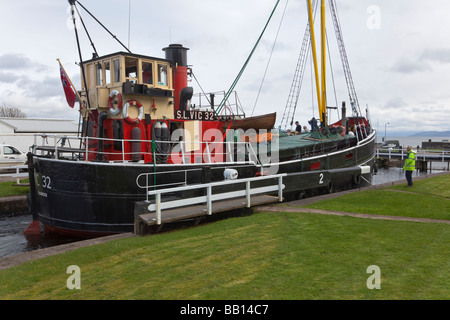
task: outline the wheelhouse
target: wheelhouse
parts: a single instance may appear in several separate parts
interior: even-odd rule
[[[81,95],[88,112],[95,110],[99,112],[108,111],[108,118],[119,119],[139,119],[140,115],[148,114],[155,119],[165,118],[172,119],[174,114],[174,98],[173,75],[171,61],[168,60],[121,52],[95,58],[83,63],[84,73]],[[129,100],[136,103],[129,103],[124,111],[124,107]]]

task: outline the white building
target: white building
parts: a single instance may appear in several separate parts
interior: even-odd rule
[[[29,152],[29,147],[34,144],[34,134],[41,133],[63,135],[76,135],[78,131],[78,124],[71,120],[63,119],[42,119],[20,118],[16,118],[0,117],[0,144],[9,144],[14,146],[18,149],[25,153]]]

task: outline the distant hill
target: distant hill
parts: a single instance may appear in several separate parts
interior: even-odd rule
[[[426,132],[421,132],[410,135],[412,137],[450,137],[450,131],[430,131]]]

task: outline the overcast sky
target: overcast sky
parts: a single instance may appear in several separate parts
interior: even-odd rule
[[[450,2],[445,0],[336,0],[351,71],[361,108],[368,106],[372,122],[384,133],[385,126],[392,131],[406,130],[410,131],[449,130],[450,98]],[[131,52],[164,58],[164,53],[161,49],[171,43],[180,43],[189,48],[188,61],[201,85],[206,92],[228,90],[249,54],[277,0],[131,0],[131,36],[128,38],[129,16],[129,0],[80,0],[84,5],[125,44],[130,43]],[[79,90],[80,73],[76,63],[79,59],[67,0],[0,0],[0,105],[17,106],[31,118],[66,118],[78,120],[78,112],[67,106],[59,76],[58,57],[69,75]],[[254,56],[236,88],[240,99],[247,115],[255,115],[277,111],[279,125],[285,108],[307,21],[306,0],[289,0],[281,28],[256,107],[254,107],[286,2],[281,0],[271,23]],[[348,95],[330,15],[327,18],[333,77],[328,76],[328,105],[340,105],[344,99],[348,103]],[[308,63],[295,118],[303,124],[318,114],[311,84],[311,67]],[[124,50],[78,6],[100,56]],[[79,30],[84,59],[89,59],[93,53],[83,30]],[[331,111],[331,121],[337,120],[337,111]],[[194,81],[190,84],[199,92],[198,87]]]

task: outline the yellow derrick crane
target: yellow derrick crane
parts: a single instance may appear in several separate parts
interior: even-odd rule
[[[311,0],[307,0],[311,39],[311,44],[313,57],[314,69],[315,74],[317,95],[319,108],[320,119],[322,124],[327,125],[326,101],[326,52],[325,48],[326,44],[326,32],[325,25],[326,21],[325,16],[325,0],[321,0],[321,82],[318,74],[318,63],[315,40],[315,36],[312,6]]]

